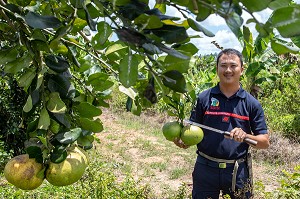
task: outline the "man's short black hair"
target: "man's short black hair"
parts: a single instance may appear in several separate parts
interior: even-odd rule
[[[217,67],[219,62],[220,57],[224,54],[228,55],[233,54],[238,56],[240,60],[241,66],[242,68],[243,64],[243,57],[242,55],[238,50],[230,48],[228,48],[223,50],[218,54],[217,59]]]

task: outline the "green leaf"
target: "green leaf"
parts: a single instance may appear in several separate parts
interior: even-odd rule
[[[150,31],[154,32],[152,33],[164,40],[166,43],[170,44],[174,43],[178,43],[182,42],[187,39],[188,39],[188,34],[187,36],[186,30],[184,27],[180,27],[169,25],[165,25],[162,27],[157,29],[153,29]]]
[[[168,71],[164,73],[163,74],[163,84],[167,87],[168,87],[173,90],[180,93],[184,93],[187,92],[186,87],[186,82],[184,76],[179,72],[175,70],[170,70],[172,71]]]
[[[286,7],[278,9],[274,11],[271,17],[271,21],[273,25],[279,32],[282,37],[288,38],[300,35],[300,5],[295,5],[292,7]]]
[[[32,39],[37,40],[38,40],[42,41],[47,42],[47,38],[46,37],[42,31],[43,30],[38,29],[34,29],[32,35],[31,34]]]
[[[154,44],[150,43],[146,43],[142,45],[142,46],[146,52],[152,55],[155,54],[159,54],[163,52]]]
[[[136,82],[138,77],[138,58],[130,53],[122,59],[119,66],[119,74],[120,82],[127,88],[131,86],[135,85]]]
[[[196,20],[198,21],[202,21],[206,19],[212,12],[213,11],[209,8],[208,8],[202,4],[200,3],[198,3],[198,8],[199,12],[197,13]]]
[[[153,9],[145,11],[144,13],[151,16],[155,16],[157,17],[165,23],[166,20],[170,21],[168,20],[176,21],[181,19],[178,17],[165,15],[161,13],[164,13],[162,12],[158,9],[157,8],[153,8]],[[142,13],[141,15],[143,15]]]
[[[95,133],[101,132],[103,130],[103,126],[101,120],[99,118],[95,120],[93,120],[86,118],[80,118],[79,121],[80,125],[82,128],[82,129],[94,132]]]
[[[246,76],[249,77],[253,77],[257,76],[257,75],[263,68],[263,67],[260,62],[253,62],[251,63],[250,63],[245,73]]]
[[[110,26],[110,25],[103,21],[97,24],[97,28],[99,36],[99,40],[96,42],[100,45],[104,45],[105,43],[112,34],[113,32]]]
[[[51,77],[48,81],[48,87],[51,92],[59,92],[60,96],[63,98],[74,98],[75,96],[75,92],[76,92],[75,88],[73,84],[71,84],[70,80],[63,75],[64,74],[58,74],[60,75],[55,75],[51,76]]]
[[[1,48],[0,55],[0,65],[3,65],[7,63],[7,62],[11,62],[15,60],[16,60],[16,58],[18,54],[18,49],[16,48],[10,48],[12,49],[2,50]]]
[[[163,26],[163,23],[162,23],[160,18],[158,16],[152,15],[141,14],[141,15],[136,18],[135,18],[134,22],[136,25],[140,25],[142,28],[143,29],[154,29],[159,28]]]
[[[243,21],[242,17],[235,13],[231,13],[226,19],[225,17],[225,20],[228,26],[231,30],[236,36],[239,40],[242,37],[242,33],[240,27],[242,26],[243,22]]]
[[[71,31],[72,28],[71,25],[67,24],[69,25],[65,25],[61,26],[57,29],[53,38],[53,40],[60,40],[62,38]]]
[[[270,73],[275,74],[280,74],[280,72],[277,68],[273,67],[270,67]]]
[[[174,70],[178,71],[182,73],[187,73],[188,71],[190,60],[185,60],[181,59],[171,56],[168,55],[164,60],[163,64],[165,68],[166,71],[170,71]]]
[[[57,164],[62,162],[66,159],[67,155],[67,152],[65,147],[63,146],[55,146],[55,147],[50,156],[50,158],[51,162],[56,163],[57,163]]]
[[[42,161],[42,151],[40,147],[36,146],[30,146],[25,149],[27,154],[28,154],[30,158],[39,158],[36,160],[40,160],[40,157]],[[40,164],[42,162],[41,160]]]
[[[29,95],[25,104],[23,108],[23,111],[27,113],[28,112],[32,109],[33,105],[32,104],[32,100],[31,95]]]
[[[289,6],[290,2],[290,0],[274,0],[276,1],[271,1],[268,7],[273,10],[279,9],[280,8]]]
[[[53,113],[53,115],[57,120],[58,121],[65,126],[65,127],[70,128],[71,125],[69,120],[67,116],[66,115],[66,114]]]
[[[190,57],[181,53],[182,52],[178,52],[177,50],[170,48],[167,46],[161,43],[157,43],[156,46],[158,46],[161,51],[162,49],[162,51],[167,53],[168,54],[181,59],[190,59]]]
[[[76,141],[79,136],[81,135],[82,129],[80,128],[74,128],[69,131],[60,133],[55,136],[55,140],[56,139],[62,144],[70,144]]]
[[[114,6],[122,6],[130,3],[132,1],[130,0],[108,0],[112,3],[113,3]]]
[[[188,54],[192,55],[196,54],[199,50],[195,45],[191,43],[186,43],[188,44],[183,44],[176,48],[176,50],[180,51],[181,52],[190,53]]]
[[[117,53],[122,54],[119,52],[123,51],[125,52],[127,48],[128,50],[128,46],[124,45],[125,44],[121,42],[118,42],[114,43],[106,49],[105,55],[107,56],[113,53]]]
[[[296,37],[292,37],[291,39],[294,44],[298,47],[300,48],[300,36]]]
[[[80,117],[83,117],[92,119],[94,117],[100,116],[102,113],[101,109],[98,108],[91,104],[87,102],[81,102],[81,103],[73,108],[79,113]]]
[[[131,108],[131,112],[135,115],[140,116],[142,109],[141,105],[140,104],[138,99],[137,101],[137,97],[133,102]]]
[[[50,125],[49,129],[52,133],[57,134],[60,130],[60,124],[56,121],[54,119],[50,119]]]
[[[77,139],[77,144],[86,150],[91,149],[93,146],[94,136],[92,135],[88,135],[86,136],[82,136]]]
[[[93,19],[90,14],[89,10],[84,3],[83,6],[85,12],[86,20],[88,23],[88,25],[92,31],[96,31],[97,30],[96,27],[97,24]]]
[[[131,98],[131,99],[135,99],[135,97],[139,94],[132,88],[125,88],[124,86],[120,85],[119,88],[120,92],[121,92],[125,94]]]
[[[36,40],[32,40],[31,42],[32,48],[38,51],[50,52],[50,49],[48,43],[44,41],[38,40],[34,39]]]
[[[69,68],[69,64],[68,61],[63,58],[59,56],[50,55],[46,57],[45,58],[45,62],[48,67],[56,72],[60,73],[65,71]]]
[[[36,74],[35,69],[29,68],[31,69],[28,69],[25,73],[21,75],[18,81],[18,83],[20,87],[24,87],[26,91],[27,89],[31,84],[33,79],[35,78]]]
[[[187,20],[185,20],[178,22],[177,23],[171,20],[167,19],[168,20],[163,20],[163,24],[166,25],[174,26],[178,27],[182,27],[186,29],[190,28],[190,27]]]
[[[196,31],[203,32],[206,36],[210,37],[214,37],[215,35],[211,32],[192,19],[190,18],[188,18],[188,22],[191,28]]]
[[[29,11],[25,17],[25,20],[27,24],[33,28],[43,29],[50,28],[58,28],[61,24],[60,20],[53,16],[43,16],[33,12]]]
[[[263,9],[267,8],[269,4],[272,0],[241,0],[241,1],[243,4],[249,11],[254,12],[262,11]]]
[[[47,70],[45,67],[44,70],[40,71],[37,75],[37,81],[36,85],[37,83],[36,89],[39,89],[42,84],[43,83],[45,70]]]
[[[4,70],[6,73],[10,73],[15,74],[25,68],[28,68],[30,65],[32,61],[31,57],[26,54],[22,57],[20,57],[11,62],[9,62],[4,66]]]
[[[292,53],[299,53],[299,51],[300,49],[297,47],[290,46],[284,43],[277,40],[272,40],[271,43],[271,47],[275,53],[279,54]]]
[[[65,113],[67,109],[67,108],[64,102],[62,101],[58,92],[53,92],[51,93],[50,93],[48,102],[47,103],[47,108],[50,112],[55,113]]]
[[[82,30],[83,30],[83,28],[87,26],[87,22],[85,20],[78,18],[77,17],[74,21],[72,31],[71,29],[71,33],[77,33]]]
[[[49,47],[56,53],[59,54],[64,54],[64,55],[68,53],[68,48],[59,40],[52,40],[50,43]]]
[[[89,76],[88,78],[87,85],[91,85],[95,88],[92,90],[100,91],[104,91],[108,89],[114,85],[114,83],[108,80],[109,76],[105,73],[98,72],[100,73],[95,73]]]
[[[41,129],[47,130],[50,124],[50,118],[47,110],[45,109],[47,108],[43,108],[40,113],[39,121],[38,123],[38,127],[36,128]]]
[[[48,145],[46,137],[42,136],[37,136],[37,137],[43,144],[43,145],[47,147]]]
[[[157,0],[156,3],[154,7],[154,8],[158,9],[161,13],[166,13],[166,4],[164,2],[160,3],[157,3]]]

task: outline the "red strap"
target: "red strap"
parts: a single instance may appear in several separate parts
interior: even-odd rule
[[[249,117],[247,116],[242,116],[237,114],[225,112],[213,112],[207,111],[206,110],[205,115],[217,115],[228,116],[236,118],[243,120],[249,120]]]

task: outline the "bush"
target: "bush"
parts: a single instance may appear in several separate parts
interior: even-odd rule
[[[26,121],[24,121],[22,117],[23,111],[23,107],[27,99],[26,94],[18,85],[18,84],[14,78],[5,76],[0,80],[0,94],[1,92],[0,99],[0,127],[1,125],[0,132],[0,156],[1,160],[0,163],[3,164],[8,156],[12,155],[16,156],[22,154],[24,151],[24,142],[26,139]]]
[[[300,198],[300,165],[296,167],[295,166],[294,172],[288,172],[284,170],[283,172],[283,176],[280,182],[282,186],[275,191],[276,198],[286,198],[295,199]]]
[[[265,82],[262,87],[264,92],[259,99],[265,111],[267,123],[271,130],[276,131],[282,132],[284,136],[290,138],[299,140],[300,132],[300,114],[299,116],[300,108],[300,97],[299,99],[300,93],[299,86],[300,79],[299,75],[295,75],[279,79],[275,82],[270,82],[272,83]]]

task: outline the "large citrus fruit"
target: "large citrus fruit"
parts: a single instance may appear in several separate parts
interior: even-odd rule
[[[172,141],[176,138],[179,138],[180,136],[180,135],[182,128],[179,122],[175,121],[171,121],[173,122],[168,122],[164,124],[162,129],[163,133],[163,134],[167,140]]]
[[[8,182],[9,182],[19,188],[25,190],[32,190],[40,186],[44,180],[43,165],[39,163],[33,158],[29,158],[29,154],[25,154],[17,156],[9,160],[4,169],[4,175]]]
[[[68,152],[68,155],[66,159],[62,162],[57,164],[57,163],[50,162],[48,167],[46,171],[46,178],[49,183],[56,186],[64,186],[72,184],[78,181],[82,176],[83,175],[88,164],[88,161],[86,155],[80,150],[76,148],[73,150]]]
[[[196,126],[192,125],[188,126],[187,126],[182,129],[181,138],[181,139],[184,143],[185,144],[189,146],[195,145],[201,142],[203,138],[204,135],[202,129]]]

